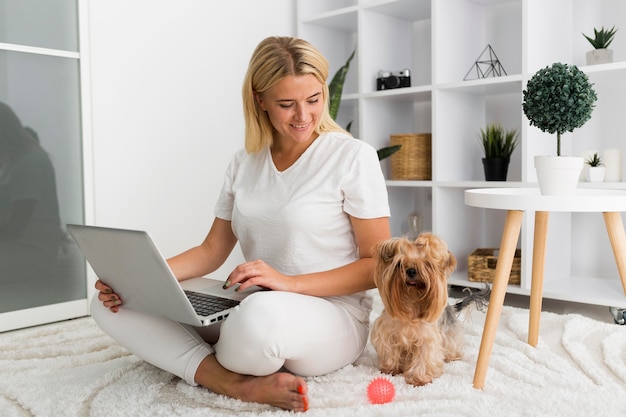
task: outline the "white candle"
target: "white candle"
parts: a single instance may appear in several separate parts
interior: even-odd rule
[[[617,149],[608,149],[603,152],[602,160],[606,168],[605,182],[618,182],[622,180],[622,165],[621,150]]]

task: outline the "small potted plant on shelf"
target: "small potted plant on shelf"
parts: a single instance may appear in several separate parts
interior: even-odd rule
[[[606,169],[598,153],[596,151],[594,154],[588,157],[585,161],[586,175],[587,181],[592,182],[604,182],[605,173]]]
[[[523,111],[530,123],[544,132],[552,134],[556,133],[557,143],[557,156],[535,156],[534,160],[540,190],[542,194],[566,194],[571,192],[576,188],[584,162],[583,157],[569,157],[561,156],[561,135],[566,132],[570,132],[584,125],[590,118],[597,99],[596,93],[586,74],[575,66],[557,62],[538,71],[532,76],[523,92]]]
[[[519,132],[515,129],[506,130],[499,123],[492,123],[487,125],[485,129],[480,128],[479,138],[484,154],[482,161],[486,181],[506,181],[510,158],[518,143],[519,137]]]
[[[614,25],[610,30],[606,30],[603,26],[600,30],[594,29],[594,37],[587,36],[583,32],[583,36],[587,39],[594,49],[587,52],[586,57],[587,66],[596,64],[609,63],[613,62],[613,50],[608,48],[613,40],[617,30]]]

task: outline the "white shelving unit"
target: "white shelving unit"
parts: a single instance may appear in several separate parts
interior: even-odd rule
[[[450,280],[450,284],[477,287],[483,284],[469,282],[467,276],[467,256],[477,248],[498,247],[504,222],[504,212],[464,206],[464,191],[471,188],[536,186],[533,155],[556,153],[556,137],[530,126],[522,111],[522,92],[529,78],[538,70],[555,62],[574,64],[588,74],[596,89],[598,101],[591,120],[563,138],[562,153],[576,156],[587,150],[621,149],[626,158],[626,118],[622,115],[626,104],[626,3],[622,0],[452,0],[298,0],[297,21],[298,36],[311,41],[330,61],[332,75],[356,47],[357,53],[348,74],[338,121],[343,125],[353,120],[352,134],[378,148],[389,145],[389,134],[432,132],[432,181],[387,181],[392,212],[391,223],[394,236],[407,233],[407,215],[416,210],[423,215],[425,230],[431,230],[445,239],[458,260],[458,268]],[[626,297],[622,289],[602,218],[596,213],[555,213],[550,216],[544,294],[548,298],[626,308]],[[481,160],[482,152],[477,137],[479,128],[495,121],[521,132],[521,142],[512,157],[507,182],[485,182]],[[592,47],[581,33],[592,34],[594,28],[615,26],[619,29],[612,45],[615,63],[586,67],[584,54]],[[521,285],[509,285],[509,293],[528,295],[530,291],[533,216],[529,213],[525,218],[519,243],[522,253]],[[497,77],[463,80],[487,45],[491,45],[506,73]],[[411,69],[411,87],[376,92],[376,73],[382,69],[396,71],[405,68]],[[626,183],[582,183],[578,186],[626,189]],[[389,161],[385,160],[382,167],[390,178]]]

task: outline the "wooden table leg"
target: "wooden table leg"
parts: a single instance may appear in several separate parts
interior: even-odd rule
[[[624,291],[626,295],[626,236],[620,212],[604,212],[603,215],[606,227],[621,280]]]
[[[530,313],[528,339],[528,343],[535,347],[538,343],[540,318],[542,306],[542,298],[545,263],[545,258],[549,213],[540,211],[535,213],[535,219],[532,266],[532,274],[530,304]]]
[[[474,376],[473,387],[481,390],[484,386],[487,371],[504,300],[513,261],[520,232],[524,212],[516,210],[509,210],[506,217],[494,279],[481,342]]]

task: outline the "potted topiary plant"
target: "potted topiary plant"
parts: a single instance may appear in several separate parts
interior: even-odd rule
[[[604,180],[606,169],[598,153],[596,152],[585,160],[585,168],[587,181],[592,182],[603,182]]]
[[[570,132],[584,125],[590,118],[597,99],[596,93],[586,74],[575,66],[557,62],[536,72],[528,82],[526,88],[523,92],[523,110],[530,123],[543,131],[557,136],[557,156],[535,156],[535,164],[539,186],[542,194],[563,194],[571,192],[576,188],[584,162],[583,157],[569,157],[561,156],[561,135],[566,132]]]
[[[510,158],[518,143],[519,137],[519,132],[515,129],[507,130],[503,128],[501,124],[495,123],[487,125],[485,129],[480,128],[479,138],[484,154],[482,161],[486,181],[506,181]]]
[[[587,39],[594,49],[587,52],[586,55],[586,61],[588,65],[607,63],[613,62],[613,50],[608,48],[614,38],[614,37],[617,30],[614,25],[610,30],[606,30],[603,26],[600,30],[594,29],[594,37],[592,38],[583,33],[583,36]]]

